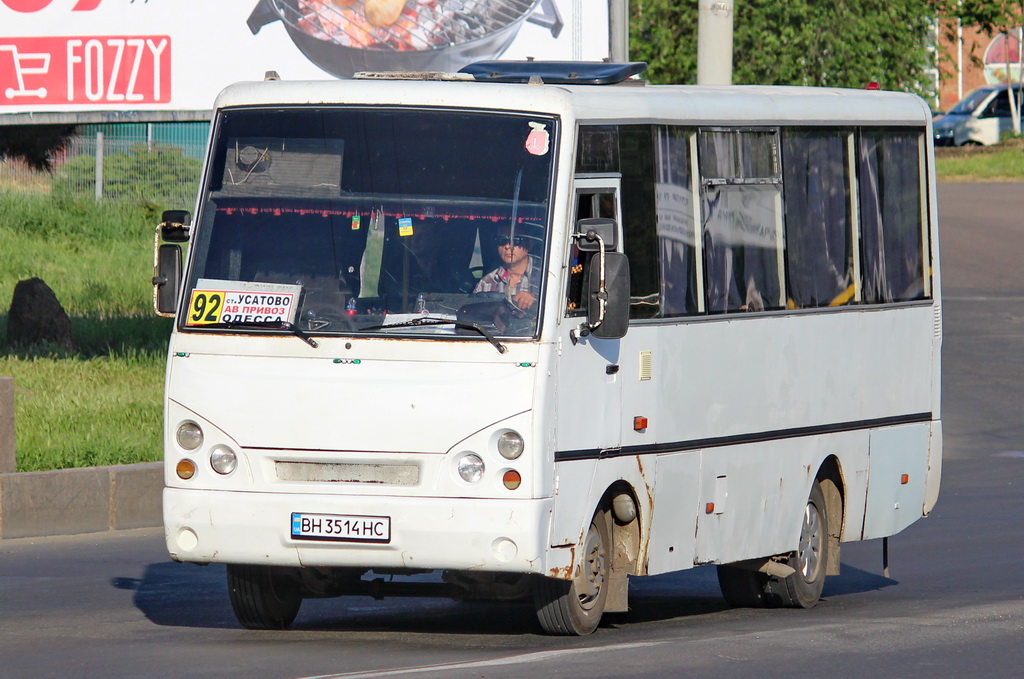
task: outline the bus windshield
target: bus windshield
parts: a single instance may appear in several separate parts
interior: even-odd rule
[[[445,337],[536,336],[546,253],[556,120],[544,116],[447,110],[307,106],[303,107],[227,109],[219,118],[197,226],[181,324],[186,329],[226,328],[260,333],[287,327],[309,334],[406,334]]]

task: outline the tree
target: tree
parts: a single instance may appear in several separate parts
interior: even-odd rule
[[[940,19],[940,27],[948,45],[956,45],[959,40],[957,29],[960,25],[977,27],[981,31],[990,36],[1000,32],[1008,37],[1024,23],[1024,0],[931,0]],[[1019,90],[1017,96],[1013,97],[1012,88],[1008,88],[1007,94],[1010,104],[1014,133],[1020,135],[1020,116],[1024,95],[1024,91]],[[976,63],[980,65],[980,58],[976,51],[977,45],[972,43],[968,57]],[[1020,68],[1018,84],[1024,83],[1024,68]],[[1009,50],[1009,41],[1003,47]]]
[[[966,26],[974,26],[986,34],[991,35],[1020,25],[1024,14],[1024,0],[930,0],[935,16],[942,21],[943,30],[950,43],[956,39],[956,21]]]
[[[21,158],[33,169],[48,171],[52,169],[52,158],[54,153],[65,146],[75,132],[75,125],[10,125],[0,127],[0,160],[11,158]]]
[[[861,88],[875,80],[885,89],[904,90],[926,95],[932,87],[927,68],[934,65],[927,41],[932,15],[929,0],[904,0],[895,4],[876,0],[837,0],[831,3],[812,0],[736,0],[734,7],[734,84],[812,85]],[[631,7],[631,58],[650,62],[649,78],[654,82],[694,82],[696,73],[697,2],[693,0],[681,5],[675,0],[633,0]]]

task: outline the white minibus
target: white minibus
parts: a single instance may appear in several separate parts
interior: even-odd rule
[[[724,598],[734,606],[812,607],[827,576],[839,573],[841,542],[891,537],[930,512],[938,495],[941,455],[940,380],[941,313],[931,114],[921,98],[903,93],[812,88],[652,86],[639,79],[645,64],[527,62],[474,63],[461,73],[365,73],[341,82],[243,82],[224,89],[217,101],[196,210],[168,211],[158,228],[154,283],[157,312],[175,317],[166,373],[164,514],[167,549],[176,561],[226,564],[230,600],[240,624],[253,629],[287,628],[307,597],[416,595],[531,602],[547,634],[592,633],[605,613],[628,611],[629,578],[715,564]]]

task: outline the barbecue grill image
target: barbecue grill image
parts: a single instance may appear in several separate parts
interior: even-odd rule
[[[475,61],[496,59],[508,48],[524,22],[543,26],[557,39],[563,23],[553,0],[260,0],[246,23],[254,35],[264,26],[280,20],[294,43],[311,62],[337,78],[347,78],[360,71],[436,71],[453,72]]]

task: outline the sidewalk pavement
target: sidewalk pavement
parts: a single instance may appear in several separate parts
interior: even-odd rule
[[[0,539],[62,535],[161,526],[162,520],[163,463],[156,463],[57,470],[40,472],[0,473]]]

